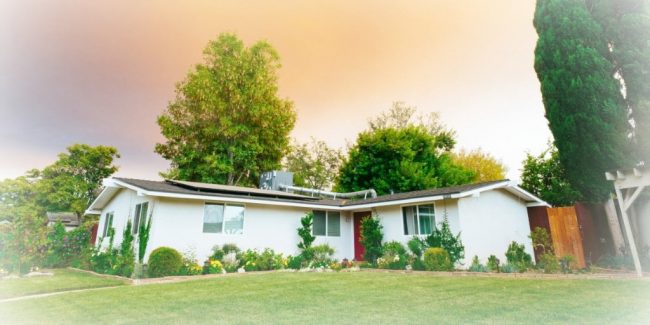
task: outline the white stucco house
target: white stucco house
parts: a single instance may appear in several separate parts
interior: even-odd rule
[[[395,194],[357,200],[323,199],[275,190],[269,190],[170,180],[155,181],[121,178],[111,178],[104,181],[105,188],[87,210],[88,214],[100,215],[97,245],[107,245],[108,240],[100,241],[111,225],[115,230],[115,243],[119,243],[128,218],[138,229],[136,225],[152,217],[152,226],[146,255],[159,246],[170,246],[181,252],[192,251],[200,260],[209,257],[213,246],[233,242],[243,249],[256,249],[271,248],[286,255],[297,255],[299,238],[297,232],[302,217],[309,212],[315,212],[313,231],[316,236],[315,244],[327,243],[336,249],[336,259],[362,259],[363,248],[359,243],[359,226],[362,218],[369,215],[378,216],[383,227],[385,241],[398,241],[406,244],[413,236],[430,234],[433,225],[447,218],[454,234],[460,232],[465,247],[466,265],[475,254],[484,262],[491,253],[504,260],[504,254],[510,242],[515,241],[524,244],[528,253],[533,255],[527,210],[529,206],[547,205],[546,203],[507,180]]]

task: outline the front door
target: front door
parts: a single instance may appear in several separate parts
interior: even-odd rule
[[[354,239],[355,261],[363,261],[363,257],[365,250],[363,246],[360,241],[361,231],[361,223],[362,219],[371,215],[371,211],[365,211],[361,212],[357,212],[353,213]]]

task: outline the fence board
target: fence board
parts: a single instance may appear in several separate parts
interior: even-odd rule
[[[548,208],[548,218],[555,252],[556,256],[560,257],[568,255],[572,255],[575,259],[575,263],[578,268],[582,268],[586,267],[584,256],[584,252],[575,207],[568,207]]]

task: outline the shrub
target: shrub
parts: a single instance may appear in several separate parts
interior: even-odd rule
[[[134,238],[131,232],[132,230],[132,225],[129,219],[123,233],[123,239],[118,250],[113,245],[115,231],[113,227],[108,230],[109,240],[109,247],[104,251],[100,251],[99,247],[94,250],[90,260],[90,266],[95,272],[114,275],[118,275],[128,277],[132,275],[134,270],[135,258],[133,250],[133,242]],[[103,243],[103,238],[99,241]]]
[[[336,251],[332,247],[327,244],[324,244],[311,247],[311,250],[313,254],[313,258],[309,266],[314,268],[323,267],[328,267],[333,261],[332,257]]]
[[[520,272],[524,272],[525,271],[532,266],[532,259],[530,255],[525,252],[525,247],[523,244],[519,244],[513,241],[509,246],[505,254],[508,263],[515,269]]]
[[[123,232],[122,241],[120,245],[119,253],[117,259],[117,274],[122,276],[129,277],[133,274],[135,261],[135,257],[133,249],[133,245],[134,237],[132,231],[132,225],[131,220],[128,220],[125,228]]]
[[[222,274],[224,270],[222,263],[218,260],[217,260],[210,258],[208,260],[204,262],[203,270],[203,274]]]
[[[300,254],[296,256],[288,256],[287,260],[288,260],[287,266],[288,268],[297,270],[302,268],[303,266],[304,259],[303,258]]]
[[[223,261],[223,258],[228,254],[233,253],[236,255],[240,253],[241,251],[236,244],[232,243],[227,243],[222,246],[222,247],[218,245],[215,245],[212,250],[212,254],[211,254],[210,258],[221,261]]]
[[[417,270],[421,271],[426,270],[426,268],[422,259],[418,258],[417,258],[413,260],[411,266],[413,270]]]
[[[247,271],[256,271],[257,269],[257,261],[259,257],[259,255],[256,251],[248,249],[242,253],[240,260],[240,264],[239,266],[243,268]]]
[[[203,268],[199,265],[195,256],[193,252],[189,251],[182,254],[182,265],[179,274],[184,275],[199,275],[203,273]]]
[[[183,259],[180,253],[174,249],[169,247],[160,247],[152,251],[148,260],[148,275],[151,277],[160,277],[174,275],[178,275],[183,264]]]
[[[571,269],[572,265],[575,261],[575,258],[571,255],[566,255],[562,257],[561,257],[559,261],[560,263],[561,269],[563,273],[571,273]]]
[[[360,241],[365,250],[364,259],[372,264],[376,263],[377,258],[382,255],[382,244],[383,237],[382,226],[378,218],[367,216],[361,220],[361,236]]]
[[[435,227],[430,235],[426,237],[426,243],[428,247],[439,247],[447,251],[453,264],[455,264],[464,258],[464,246],[460,238],[460,233],[454,236],[450,229],[447,218],[446,217],[440,225],[440,229]]]
[[[552,241],[547,229],[539,227],[535,227],[529,236],[533,243],[534,248],[538,254],[553,253],[553,248]]]
[[[423,252],[426,247],[426,243],[422,241],[423,240],[418,237],[414,236],[407,244],[408,247],[412,254],[416,256],[417,258],[421,258]]]
[[[403,244],[396,241],[390,241],[392,242],[385,243],[382,248],[383,253],[382,257],[377,259],[377,264],[379,268],[386,269],[404,269],[408,263],[408,258],[407,254],[406,249]]]
[[[230,252],[223,257],[222,263],[225,270],[230,273],[232,272],[236,272],[239,266],[239,261],[235,252]]]
[[[281,255],[283,254],[277,254],[271,249],[267,248],[262,252],[260,253],[254,250],[248,250],[242,253],[239,263],[240,267],[242,267],[247,271],[261,271],[281,269],[286,267],[289,261]]]
[[[511,273],[520,272],[518,268],[514,265],[509,263],[506,263],[500,267],[500,272],[505,273]]]
[[[313,213],[309,211],[301,220],[301,226],[297,229],[299,237],[301,238],[301,242],[298,244],[298,248],[301,249],[302,260],[311,261],[312,257],[310,248],[316,237],[312,235]]]
[[[227,255],[232,253],[237,254],[241,252],[241,251],[236,244],[232,243],[227,243],[223,245],[222,250],[224,253],[224,255]]]
[[[545,253],[540,256],[540,260],[537,266],[541,269],[546,273],[555,273],[559,272],[560,268],[560,265],[558,260],[556,256],[552,253]]]
[[[146,223],[142,222],[140,223],[138,231],[138,261],[141,265],[143,263],[144,257],[148,243],[150,234],[152,219],[150,215]]]
[[[486,266],[481,264],[479,260],[478,256],[475,255],[472,260],[472,262],[468,270],[468,271],[473,272],[487,272],[488,270]]]
[[[44,265],[50,267],[82,266],[88,267],[88,259],[92,249],[89,242],[91,233],[89,224],[84,224],[67,233],[64,226],[59,220],[54,226],[50,228],[47,237],[47,252]]]
[[[500,270],[500,260],[494,255],[490,255],[488,258],[487,269],[492,272],[497,272],[497,274]]]
[[[449,271],[453,270],[453,264],[448,252],[444,249],[439,247],[434,247],[432,248],[428,248],[424,253],[424,257],[423,262],[426,270],[433,271]]]

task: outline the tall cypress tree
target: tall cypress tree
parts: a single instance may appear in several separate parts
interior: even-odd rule
[[[634,123],[633,131],[636,153],[635,159],[650,163],[650,0],[587,0],[586,4],[593,17],[598,21],[603,28],[610,54],[610,59],[620,80],[624,95],[626,106]]]
[[[605,199],[611,190],[611,184],[605,180],[604,171],[628,165],[629,157],[627,135],[628,131],[626,111],[623,97],[619,89],[619,84],[613,77],[614,67],[608,59],[609,52],[603,30],[590,14],[583,0],[537,0],[534,24],[539,37],[535,51],[535,68],[540,84],[547,118],[559,152],[560,160],[566,171],[569,181],[587,200],[598,201]]]

